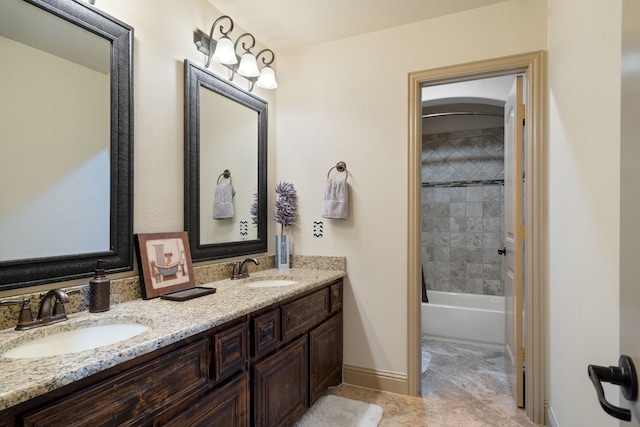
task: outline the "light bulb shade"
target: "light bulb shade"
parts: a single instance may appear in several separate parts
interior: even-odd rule
[[[228,64],[230,65],[238,63],[233,42],[228,37],[224,36],[217,41],[215,50],[212,59],[217,62],[223,64]]]
[[[260,70],[259,72],[256,59],[250,52],[246,52],[241,58],[239,67],[238,68],[237,73],[245,77],[258,77],[260,74]]]
[[[256,83],[259,87],[266,89],[274,89],[278,87],[275,77],[275,72],[270,66],[266,66],[261,69],[260,75]]]

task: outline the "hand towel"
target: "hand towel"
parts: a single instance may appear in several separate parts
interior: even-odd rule
[[[234,217],[233,197],[235,194],[235,190],[231,184],[217,185],[215,190],[213,206],[213,219],[225,219]]]
[[[348,215],[348,187],[346,179],[340,180],[334,180],[330,178],[327,178],[325,189],[322,217],[332,219],[347,219]]]

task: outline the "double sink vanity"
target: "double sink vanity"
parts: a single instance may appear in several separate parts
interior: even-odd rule
[[[239,280],[230,280],[229,264],[207,264],[194,269],[195,283],[217,288],[215,293],[183,302],[141,299],[140,282],[133,275],[111,282],[111,311],[88,313],[88,287],[59,290],[49,291],[43,299],[36,319],[31,314],[37,293],[0,303],[0,426],[70,425],[283,426],[292,425],[329,386],[342,382],[342,291],[346,260],[319,260],[298,255],[300,266],[283,274],[273,269],[259,271]],[[35,70],[15,74],[10,86],[32,87],[34,81],[51,82],[53,65],[64,78],[50,84],[64,94],[65,101],[87,116],[47,109],[38,116],[34,105],[57,105],[61,96],[53,92],[51,99],[42,98],[50,91],[42,90],[36,103],[23,101],[24,93],[4,100],[8,109],[16,110],[15,130],[4,133],[22,137],[6,144],[10,156],[22,155],[13,168],[0,173],[12,182],[30,182],[40,175],[47,188],[68,188],[55,181],[79,171],[104,171],[99,177],[92,173],[76,177],[82,191],[71,191],[63,196],[41,192],[37,185],[19,187],[20,197],[4,197],[15,223],[3,223],[3,230],[18,230],[0,239],[0,291],[23,289],[90,277],[98,260],[106,262],[106,275],[125,274],[134,270],[133,213],[133,27],[87,2],[64,0],[3,0],[0,4],[0,35],[13,40],[4,55],[18,62],[37,54]],[[184,205],[158,185],[146,189],[149,197],[168,202],[169,216],[184,208],[184,229],[187,233],[193,263],[267,253],[268,227],[267,166],[268,102],[182,57],[165,59],[184,66]],[[212,206],[215,187],[226,175],[233,176],[235,217],[214,221],[207,209]],[[39,200],[66,200],[46,217],[66,219],[66,227],[25,214],[20,201]],[[95,81],[96,98],[78,90],[77,81]],[[84,153],[105,153],[98,166],[86,167]],[[77,55],[74,48],[80,39],[92,55]],[[4,34],[10,22],[21,22],[20,32]],[[21,131],[39,121],[38,134]],[[86,214],[87,205],[93,207],[98,199],[103,207]],[[94,123],[86,135],[80,123]],[[153,157],[143,156],[135,162],[155,162]],[[31,77],[36,70],[45,73],[41,79]],[[52,155],[32,156],[33,152],[48,153]],[[13,330],[17,320],[23,330]],[[63,314],[61,299],[68,302]],[[51,130],[42,124],[55,123]]]
[[[26,331],[0,330],[0,425],[191,425],[248,426],[292,425],[330,385],[338,385],[342,379],[342,282],[345,272],[337,270],[292,269],[285,275],[272,269],[258,272],[242,280],[221,280],[205,285],[216,287],[216,293],[187,301],[137,300],[115,305],[109,312],[69,314],[67,321]],[[46,341],[41,348],[33,347],[39,341]],[[86,347],[75,347],[79,342]]]

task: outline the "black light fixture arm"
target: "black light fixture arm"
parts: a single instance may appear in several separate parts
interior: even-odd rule
[[[219,30],[223,37],[228,37],[228,34],[233,30],[234,24],[232,19],[228,15],[223,15],[215,20],[210,30],[209,35],[209,50],[207,60],[205,67],[206,69],[210,65],[211,59],[213,55],[213,51],[212,47],[214,42],[213,35],[217,24],[224,19],[228,19],[230,24],[229,29],[225,32],[223,25],[220,25]]]
[[[274,62],[275,58],[274,52],[270,49],[262,49],[256,56],[256,60],[261,59],[264,66],[269,66]],[[267,54],[265,53],[271,53],[271,58],[268,62],[265,58],[263,54]],[[263,56],[262,57],[262,58],[259,57]]]
[[[234,45],[234,47],[237,51],[237,47],[239,44],[241,39],[247,37],[251,38],[251,44],[247,48],[247,44],[244,42],[242,42],[242,49],[246,52],[250,52],[252,48],[254,48],[256,43],[255,39],[253,35],[249,33],[244,33],[239,36],[238,37]]]

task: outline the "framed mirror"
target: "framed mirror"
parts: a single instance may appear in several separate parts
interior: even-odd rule
[[[267,142],[267,106],[266,102],[205,70],[185,59],[185,227],[188,233],[193,262],[264,252],[267,250],[266,168]]]
[[[4,59],[0,64],[0,138],[3,152],[0,158],[0,197],[3,201],[0,210],[0,291],[39,284],[87,277],[93,274],[97,259],[104,259],[109,274],[133,269],[132,162],[133,158],[132,81],[133,28],[83,2],[52,0],[3,0],[0,4],[0,54]]]

